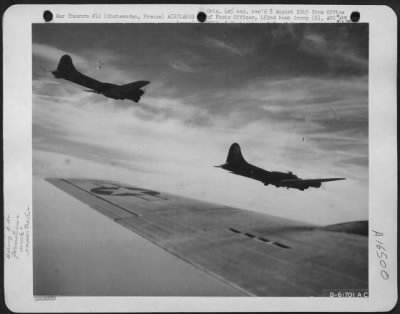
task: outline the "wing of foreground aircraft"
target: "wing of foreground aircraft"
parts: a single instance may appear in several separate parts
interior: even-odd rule
[[[333,178],[311,179],[302,179],[298,177],[291,172],[286,173],[274,171],[268,171],[248,163],[243,156],[239,144],[235,143],[230,146],[226,163],[215,167],[219,167],[229,171],[234,174],[243,176],[260,181],[266,185],[273,185],[277,187],[295,188],[300,190],[304,190],[310,187],[319,188],[323,182],[345,180],[345,178]]]
[[[107,97],[115,99],[128,99],[137,102],[139,101],[144,92],[141,88],[142,88],[150,83],[149,81],[138,81],[123,85],[119,85],[101,82],[87,76],[78,71],[73,64],[72,59],[69,55],[63,55],[60,60],[56,70],[51,72],[55,77],[64,79],[88,88],[90,89],[85,91],[101,94]]]
[[[329,292],[339,289],[348,291],[368,289],[368,225],[366,221],[353,222],[322,227],[230,207],[208,203],[144,188],[103,180],[67,179],[46,179],[52,184],[103,214],[122,226],[152,242],[168,252],[226,283],[246,295],[271,296],[329,296]]]

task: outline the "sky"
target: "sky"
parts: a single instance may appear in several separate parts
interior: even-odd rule
[[[65,173],[86,175],[85,170],[75,171],[73,160],[78,158],[114,167],[122,167],[139,177],[147,186],[197,198],[270,213],[277,212],[298,219],[322,224],[367,218],[368,189],[368,28],[364,24],[119,24],[38,24],[33,26],[33,149],[66,155]],[[344,177],[348,180],[324,184],[322,189],[310,189],[305,192],[265,187],[258,182],[235,176],[211,166],[225,162],[228,149],[233,142],[239,143],[246,160],[268,170],[291,171],[303,178]],[[151,80],[139,105],[127,100],[119,101],[83,91],[84,87],[53,78],[48,71],[54,70],[60,57],[66,53],[70,54],[76,67],[84,73],[101,81],[123,84],[137,80]],[[46,171],[51,172],[52,164],[47,162]],[[127,183],[137,184],[134,175]],[[316,209],[319,213],[316,218],[312,211]]]
[[[322,225],[368,218],[368,25],[354,24],[36,24],[32,28],[33,78],[33,172],[36,195],[55,193],[41,179],[55,176],[109,179],[198,199]],[[321,188],[303,191],[263,186],[260,182],[230,174],[214,166],[225,162],[229,146],[235,142],[239,143],[248,162],[271,171],[291,171],[302,178],[346,177],[346,180],[323,184]],[[71,55],[76,68],[85,74],[103,82],[124,84],[138,80],[148,80],[144,95],[138,104],[128,100],[115,100],[83,91],[85,88],[64,80],[52,78],[50,71],[55,69],[60,58],[64,54]],[[44,205],[45,198],[39,198]]]

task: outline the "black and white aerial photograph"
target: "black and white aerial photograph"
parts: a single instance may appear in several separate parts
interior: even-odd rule
[[[96,23],[51,23],[32,25],[32,50],[33,292],[35,296],[184,296],[327,297],[349,292],[368,297],[368,163],[368,59],[369,31],[367,23],[320,24],[270,23],[204,23]]]

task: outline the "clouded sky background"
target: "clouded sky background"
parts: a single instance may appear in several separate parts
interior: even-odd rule
[[[237,295],[232,289],[129,232],[43,180],[47,177],[78,177],[108,179],[203,200],[322,225],[368,218],[368,24],[49,24],[33,25],[33,104],[34,294],[83,295]],[[346,177],[345,181],[326,183],[321,188],[302,191],[263,186],[260,182],[230,174],[212,166],[224,163],[229,147],[234,142],[240,143],[246,160],[267,170],[291,171],[303,178]],[[84,87],[53,77],[49,71],[54,70],[61,56],[66,53],[71,55],[78,70],[101,81],[124,84],[138,80],[151,80],[139,104],[126,100],[122,101],[83,91]]]
[[[368,218],[368,24],[110,24],[39,24],[33,26],[33,128],[34,174],[39,177],[63,175],[112,179],[191,197],[320,224],[326,224]],[[346,177],[345,181],[323,184],[322,188],[302,191],[265,187],[259,182],[233,175],[211,166],[224,163],[229,146],[238,141],[247,160],[268,170],[291,171],[303,178]],[[78,70],[101,81],[123,84],[137,80],[151,80],[139,104],[127,100],[119,101],[83,91],[84,87],[53,77],[48,71],[56,69],[59,58],[66,53],[70,54]]]

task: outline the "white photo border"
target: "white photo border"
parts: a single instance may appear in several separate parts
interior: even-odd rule
[[[121,5],[13,5],[3,15],[3,76],[4,98],[3,106],[4,120],[3,138],[4,158],[4,226],[7,227],[7,218],[13,220],[17,216],[31,215],[32,209],[32,23],[43,23],[43,11],[49,10],[56,14],[65,14],[67,18],[56,19],[52,23],[144,23],[140,21],[121,18],[95,19],[90,17],[95,12],[111,12],[115,14],[124,14],[131,9],[137,14],[147,13],[151,14],[164,13],[165,18],[152,23],[199,23],[195,17],[199,11],[209,12],[213,9],[242,8],[331,10],[341,10],[345,19],[354,11],[360,12],[360,23],[369,23],[369,211],[369,298],[338,298],[320,297],[316,298],[284,297],[145,297],[62,297],[39,299],[33,297],[32,260],[32,240],[28,244],[28,253],[17,259],[8,257],[4,251],[4,267],[5,301],[10,310],[17,312],[83,312],[87,311],[106,312],[222,312],[311,311],[388,311],[397,303],[397,105],[396,92],[397,44],[397,16],[388,6],[358,5],[206,5],[195,4],[185,5]],[[386,281],[382,276],[382,264],[377,256],[376,241],[383,242],[388,254],[384,269],[390,276]],[[89,18],[68,18],[69,14],[88,14]],[[252,22],[247,20],[224,20],[225,23]],[[210,15],[205,23],[217,23]],[[178,14],[176,18],[166,19],[169,13]],[[190,18],[179,19],[179,14],[189,14]],[[6,249],[7,238],[5,230],[4,243]],[[32,227],[30,219],[30,232]]]

